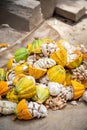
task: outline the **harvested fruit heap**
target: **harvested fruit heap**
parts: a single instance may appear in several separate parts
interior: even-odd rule
[[[0,99],[1,97],[0,104],[0,114],[4,115],[11,114],[15,114],[18,119],[22,119],[27,120],[35,118],[46,117],[48,113],[47,109],[58,110],[58,109],[62,109],[66,106],[68,101],[78,100],[78,99],[82,98],[83,101],[87,102],[87,89],[86,91],[87,85],[87,51],[86,49],[83,45],[79,46],[75,46],[71,45],[68,41],[62,39],[56,42],[50,39],[35,39],[32,43],[32,44],[29,43],[26,48],[18,48],[14,53],[13,57],[10,58],[7,62],[7,66],[4,70],[4,68],[0,68]]]
[[[5,43],[0,43],[0,52],[2,52],[2,51],[7,49],[10,45],[11,44]]]

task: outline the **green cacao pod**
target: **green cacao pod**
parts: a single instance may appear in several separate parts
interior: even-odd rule
[[[44,87],[41,85],[37,85],[36,88],[36,95],[31,99],[39,103],[43,103],[44,102],[49,98],[50,94],[48,87]]]
[[[28,56],[28,49],[26,48],[19,48],[15,51],[14,55],[16,62],[18,62],[22,60],[26,60]]]
[[[36,38],[38,39],[36,39],[32,42],[33,43],[28,45],[28,49],[30,54],[33,53],[40,53],[41,51],[41,45],[45,42],[43,40]]]

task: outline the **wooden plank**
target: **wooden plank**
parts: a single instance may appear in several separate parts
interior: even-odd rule
[[[11,57],[15,50],[16,49],[20,47],[26,47],[28,43],[31,43],[34,39],[35,37],[44,38],[50,38],[54,40],[58,40],[60,37],[59,33],[55,30],[49,25],[45,22],[41,24],[40,27],[38,27],[33,30],[23,37],[15,42],[15,43],[6,50],[1,53],[0,56],[0,67],[2,67],[6,65],[8,59]]]

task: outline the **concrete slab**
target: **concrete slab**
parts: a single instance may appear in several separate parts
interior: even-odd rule
[[[16,30],[12,28],[7,24],[2,24],[0,27],[0,43],[8,43],[12,45],[20,38],[24,35],[28,33],[26,32],[19,32]]]
[[[34,0],[30,1],[32,0],[24,0],[26,1],[20,0],[4,0],[0,2],[0,11],[1,9],[0,13],[1,17],[0,19],[1,19],[5,22],[3,19],[7,19],[6,20],[8,23],[9,25],[9,23],[14,23],[14,26],[21,25],[21,30],[23,27],[23,31],[24,29],[28,31],[29,29],[29,31],[33,29],[34,27],[38,25],[43,21],[43,17],[41,12],[40,3],[39,1]],[[16,19],[14,20],[13,20],[10,22],[10,19]],[[7,18],[6,17],[7,15]]]
[[[87,11],[87,0],[78,0],[78,2],[84,6],[85,6],[85,7]]]
[[[58,0],[56,7],[56,8],[55,12],[60,15],[73,21],[77,22],[85,13],[85,7],[81,4],[74,0],[66,0],[68,1],[63,0],[59,1],[61,0]]]
[[[49,18],[53,15],[57,1],[58,0],[40,0],[41,4],[41,8],[42,10],[43,16],[45,19]]]

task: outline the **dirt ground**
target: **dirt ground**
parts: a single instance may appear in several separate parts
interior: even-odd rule
[[[69,104],[68,103],[67,107],[62,110],[54,111],[49,110],[48,117],[46,118],[40,119],[36,119],[29,121],[20,121],[18,120],[14,121],[12,120],[13,116],[1,117],[0,118],[0,130],[37,130],[87,130],[87,104],[79,102],[78,101],[78,105],[74,106],[73,106]],[[60,33],[61,37],[68,40],[71,44],[83,44],[87,46],[87,11],[85,15],[78,23],[75,23],[71,21],[55,15],[55,16],[46,21],[49,23],[47,24],[49,24]],[[7,32],[6,33],[5,28],[0,28],[0,42],[4,42],[6,41],[12,44],[22,36],[28,32],[17,32],[17,31],[10,28],[9,27]],[[86,6],[87,9],[87,1],[85,0],[79,0],[80,2]],[[8,34],[9,31],[9,36]],[[15,35],[14,33],[15,31]]]
[[[35,119],[28,121],[20,121],[18,120],[14,121],[12,120],[14,116],[0,117],[0,130],[25,130],[23,129],[28,130],[87,130],[87,104],[79,103],[77,106],[67,105],[67,107],[62,110],[54,111],[49,110],[48,115],[46,118],[40,119]]]

